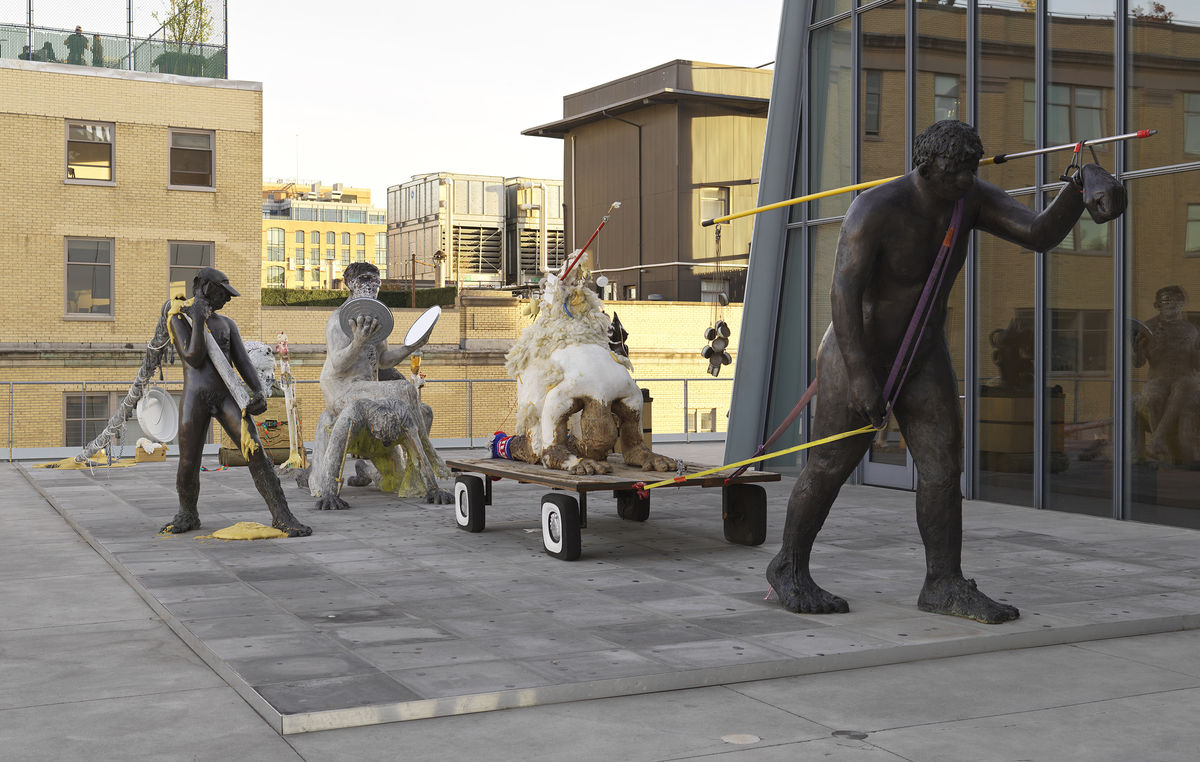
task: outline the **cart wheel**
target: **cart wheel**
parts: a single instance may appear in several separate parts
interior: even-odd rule
[[[623,519],[642,522],[648,520],[650,509],[650,501],[649,496],[643,498],[639,496],[636,490],[621,490],[614,493],[617,500],[617,513]]]
[[[734,484],[722,487],[722,514],[724,521],[724,536],[728,542],[750,546],[762,545],[766,538],[766,492],[759,484]]]
[[[581,533],[579,508],[577,500],[571,496],[553,493],[543,496],[541,507],[541,524],[545,551],[550,555],[565,561],[573,561],[579,558],[581,551]]]
[[[458,526],[467,531],[474,533],[483,531],[485,523],[485,495],[483,479],[477,476],[469,475],[459,475],[456,479],[454,491],[455,503],[455,519]]]

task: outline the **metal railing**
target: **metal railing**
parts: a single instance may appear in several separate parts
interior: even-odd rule
[[[0,381],[0,394],[5,386],[8,460],[72,456],[89,443],[99,429],[89,430],[89,423],[103,426],[128,388],[128,381],[107,381],[48,380],[42,381]],[[445,447],[473,447],[484,445],[496,431],[516,424],[516,382],[509,378],[459,379],[426,379],[421,398],[436,412],[431,437],[437,445]],[[634,381],[651,393],[651,426],[655,439],[662,441],[724,440],[733,378],[639,378]],[[298,380],[301,418],[316,422],[325,405],[315,380]],[[79,442],[65,443],[66,395],[79,395],[82,403]],[[87,410],[96,394],[110,395],[102,410]],[[155,381],[174,394],[182,389],[182,380]],[[703,416],[708,422],[704,431],[696,431]],[[311,439],[313,426],[309,425],[302,432]],[[133,445],[132,437],[124,438],[121,446]]]

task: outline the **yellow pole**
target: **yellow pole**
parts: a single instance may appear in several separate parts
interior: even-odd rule
[[[748,216],[797,204],[841,194],[866,189],[889,182],[903,176],[899,175],[822,191],[727,215],[702,221],[701,226],[711,226]],[[1157,134],[1157,129],[1143,129],[1135,132],[1053,146],[1010,154],[1001,154],[983,159],[979,162],[979,166],[1004,163],[1015,158],[1022,158],[1070,149],[1078,153],[1084,147],[1132,139],[1143,139]]]

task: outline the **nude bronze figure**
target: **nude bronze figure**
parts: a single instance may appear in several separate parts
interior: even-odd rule
[[[216,419],[234,443],[245,452],[249,451],[248,464],[255,486],[266,502],[272,516],[272,526],[293,537],[310,535],[312,530],[298,521],[291,512],[272,464],[262,447],[255,426],[243,427],[243,412],[210,355],[205,333],[210,333],[224,356],[224,361],[235,368],[252,390],[246,409],[251,415],[265,412],[267,391],[248,354],[237,327],[232,319],[216,313],[234,296],[240,295],[221,271],[207,267],[198,271],[194,279],[194,299],[186,307],[181,301],[169,318],[170,332],[177,353],[183,361],[184,383],[178,439],[180,456],[177,473],[178,513],[162,528],[161,533],[181,533],[201,528],[197,505],[200,489],[199,477],[204,439],[211,420]],[[243,435],[250,436],[254,447],[244,446]]]
[[[945,335],[948,296],[967,255],[970,229],[980,229],[1033,250],[1044,251],[1055,247],[1073,227],[1086,205],[1094,216],[1123,210],[1123,198],[1084,187],[1089,178],[1112,180],[1098,165],[1085,165],[1042,213],[1035,213],[975,174],[984,151],[974,127],[949,119],[930,126],[914,142],[913,169],[901,178],[865,191],[849,206],[838,240],[832,292],[832,322],[817,352],[818,385],[812,439],[884,422],[885,404],[881,391],[949,225],[956,202],[964,201],[960,233],[951,249],[946,276],[933,298],[928,325],[912,348],[913,364],[892,408],[916,464],[919,479],[916,495],[917,520],[926,552],[926,575],[917,608],[994,624],[1018,618],[1019,610],[986,597],[961,568],[962,518],[962,422],[956,380]],[[798,613],[848,612],[848,602],[816,585],[809,568],[811,548],[841,487],[870,446],[875,434],[867,433],[814,448],[790,495],[782,546],[768,567],[767,578],[786,609]]]

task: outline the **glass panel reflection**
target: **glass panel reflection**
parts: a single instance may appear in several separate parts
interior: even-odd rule
[[[1091,222],[1086,212],[1068,237],[1048,255],[1047,363],[1049,372],[1046,418],[1048,429],[1046,436],[1047,508],[1103,516],[1112,516],[1112,402],[1114,377],[1112,358],[1113,334],[1113,244],[1110,223],[1101,227]],[[1049,193],[1046,204],[1054,197]]]
[[[977,126],[986,154],[1013,153],[1033,149],[1035,136],[1035,63],[1034,59],[1035,15],[1019,8],[980,7],[978,21],[980,41],[979,72],[979,118]],[[980,167],[980,177],[1004,189],[1024,188],[1034,186],[1037,163],[1032,159],[1019,159],[1015,161]]]
[[[965,7],[920,2],[917,7],[917,57],[915,135],[936,121],[943,119],[961,119],[966,109],[966,29],[967,11]]]
[[[860,79],[860,164],[859,181],[867,181],[906,173],[904,40],[905,26],[905,2],[894,2],[865,12],[860,17],[862,64]]]
[[[1127,240],[1130,253],[1128,302],[1131,319],[1127,327],[1130,393],[1125,415],[1130,434],[1128,482],[1130,519],[1200,528],[1200,377],[1200,257],[1186,251],[1189,200],[1200,198],[1200,171],[1137,179],[1129,183],[1130,204]]]
[[[851,19],[839,22],[812,32],[809,64],[810,102],[809,191],[813,192],[841,187],[853,183],[851,117],[852,113],[854,76],[851,43]],[[810,219],[838,216],[844,213],[850,201],[849,193],[809,202],[808,214]],[[797,208],[792,215],[800,213]]]
[[[761,442],[785,419],[802,395],[808,383],[808,376],[805,370],[800,339],[806,302],[804,291],[805,281],[802,255],[802,240],[809,232],[805,229],[790,230],[788,236],[773,363],[772,378],[765,429],[759,436]],[[796,475],[803,460],[799,452],[766,461],[763,468]],[[771,450],[785,449],[799,443],[800,424],[796,423],[773,444]],[[829,225],[833,230],[835,236],[838,225]],[[823,289],[828,293],[828,280]]]
[[[1115,134],[1114,115],[1115,100],[1114,95],[1115,8],[1113,0],[1091,0],[1083,10],[1076,0],[1051,0],[1046,4],[1050,18],[1048,35],[1050,44],[1046,111],[1047,123],[1047,145],[1055,145]],[[1070,158],[1066,152],[1047,157],[1045,180],[1050,183],[1058,180]],[[1114,144],[1095,146],[1096,157],[1109,171],[1113,169]]]
[[[1130,16],[1127,22],[1130,51],[1129,130],[1156,128],[1160,133],[1151,139],[1128,142],[1127,164],[1131,170],[1200,160],[1200,81],[1197,77],[1197,61],[1200,53],[1200,0],[1170,0],[1162,11],[1156,10],[1151,3],[1130,3]]]

